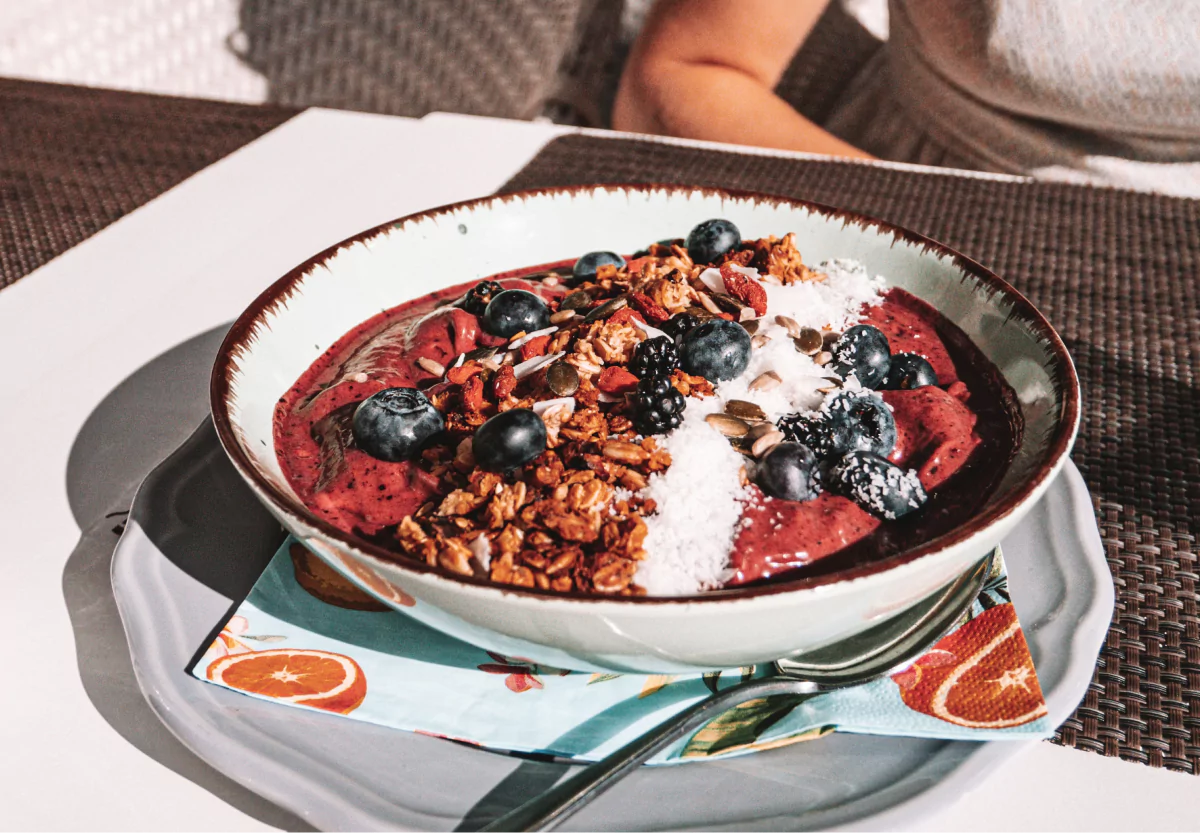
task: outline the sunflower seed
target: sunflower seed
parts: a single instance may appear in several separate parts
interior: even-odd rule
[[[717,315],[722,311],[716,303],[707,293],[697,291],[697,295],[703,307],[710,313],[714,315]]]
[[[560,305],[560,310],[566,310],[570,309],[577,310],[586,308],[592,303],[592,299],[589,293],[583,290],[577,290],[568,294],[563,300]]]
[[[559,396],[571,396],[578,390],[580,383],[578,372],[573,366],[560,360],[554,364],[548,369],[546,379],[550,389]]]
[[[619,310],[627,306],[628,302],[627,297],[622,295],[612,299],[592,310],[584,317],[583,323],[588,324],[597,320],[606,319]]]
[[[764,421],[752,425],[743,439],[744,443],[752,443],[762,436],[777,429],[774,423]]]
[[[760,319],[751,319],[739,322],[746,331],[751,335],[755,335],[759,329],[760,323]]]
[[[799,337],[802,329],[797,321],[789,316],[783,315],[776,315],[775,320],[777,324],[785,328],[790,336],[793,338]]]
[[[768,450],[781,442],[785,439],[785,435],[781,432],[777,430],[771,430],[758,437],[753,443],[751,447],[752,454],[757,458],[762,456]]]
[[[754,391],[770,390],[781,384],[782,380],[778,373],[774,371],[767,371],[757,377],[749,384],[748,389]]]
[[[822,336],[819,330],[806,327],[801,329],[799,335],[795,336],[793,340],[796,348],[800,352],[806,355],[812,356],[821,351],[823,344]]]
[[[618,440],[612,440],[605,443],[601,450],[602,455],[609,458],[636,465],[645,462],[651,454],[640,446],[629,442]]]
[[[575,317],[577,313],[575,309],[562,309],[550,316],[550,323],[555,325],[563,323]]]
[[[429,373],[439,377],[444,376],[446,372],[446,368],[441,364],[436,361],[426,357],[419,357],[416,362],[417,365]]]
[[[725,413],[741,419],[748,419],[761,420],[766,418],[766,415],[762,408],[755,403],[743,400],[731,399],[726,404]]]
[[[814,358],[814,362],[819,366],[824,366],[833,360],[833,354],[828,351],[820,351]]]
[[[843,386],[843,382],[841,379],[834,377],[823,377],[824,380],[830,384],[817,388],[818,392],[825,393],[829,393],[841,389]]]
[[[752,337],[751,342],[753,348],[761,348],[771,340],[771,338],[764,334],[757,334]]]
[[[730,437],[741,437],[745,436],[749,429],[749,425],[741,419],[724,414],[714,414],[709,415],[705,418],[708,423],[725,436]]]

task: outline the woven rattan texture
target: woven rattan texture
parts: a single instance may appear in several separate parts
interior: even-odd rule
[[[141,205],[289,118],[296,111],[0,79],[0,287],[6,286]]]
[[[753,190],[834,204],[885,219],[939,239],[996,270],[1040,307],[1064,337],[1077,364],[1084,396],[1083,421],[1074,457],[1091,490],[1118,597],[1114,619],[1087,696],[1075,714],[1055,733],[1057,743],[1190,773],[1200,773],[1200,619],[1198,615],[1196,527],[1200,524],[1200,265],[1200,201],[1065,185],[1010,182],[896,170],[876,166],[724,153],[656,142],[569,136],[551,142],[505,189],[596,183],[672,182]]]
[[[621,5],[615,0],[345,0],[306,3],[293,0],[241,0],[237,47],[244,62],[267,78],[270,101],[291,106],[323,106],[418,117],[434,110],[516,118],[532,118],[553,104],[593,103],[572,119],[595,124],[601,115],[594,106],[619,26]]]

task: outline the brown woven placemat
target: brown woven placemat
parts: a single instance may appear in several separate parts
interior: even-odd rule
[[[126,214],[291,117],[296,109],[261,107],[4,79],[0,79],[0,289],[8,285]]]
[[[656,142],[569,135],[551,142],[503,190],[573,184],[671,182],[752,190],[828,203],[878,217],[936,238],[993,268],[1037,304],[1065,338],[1077,365],[1084,396],[1083,420],[1074,458],[1091,490],[1118,597],[1114,619],[1089,691],[1074,716],[1057,730],[1055,742],[1160,767],[1200,774],[1200,624],[1195,530],[1200,521],[1200,401],[1196,368],[1200,368],[1200,201],[1067,185],[1004,182],[837,162],[808,161],[712,151]]]

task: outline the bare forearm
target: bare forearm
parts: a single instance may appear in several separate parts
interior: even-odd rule
[[[624,79],[613,113],[614,128],[713,141],[858,158],[873,158],[864,152],[832,135],[801,115],[758,80],[726,66],[672,62],[645,69],[637,75]]]

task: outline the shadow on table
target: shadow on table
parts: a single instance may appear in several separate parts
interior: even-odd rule
[[[63,569],[63,591],[74,634],[79,672],[85,691],[100,714],[119,734],[145,754],[243,812],[267,824],[287,830],[313,830],[310,825],[223,775],[189,750],[156,717],[138,687],[110,579],[111,557],[136,488],[148,471],[189,436],[208,411],[207,378],[226,327],[222,326],[190,339],[146,364],[116,387],[93,411],[74,441],[68,461],[66,483],[70,507],[83,534]]]

